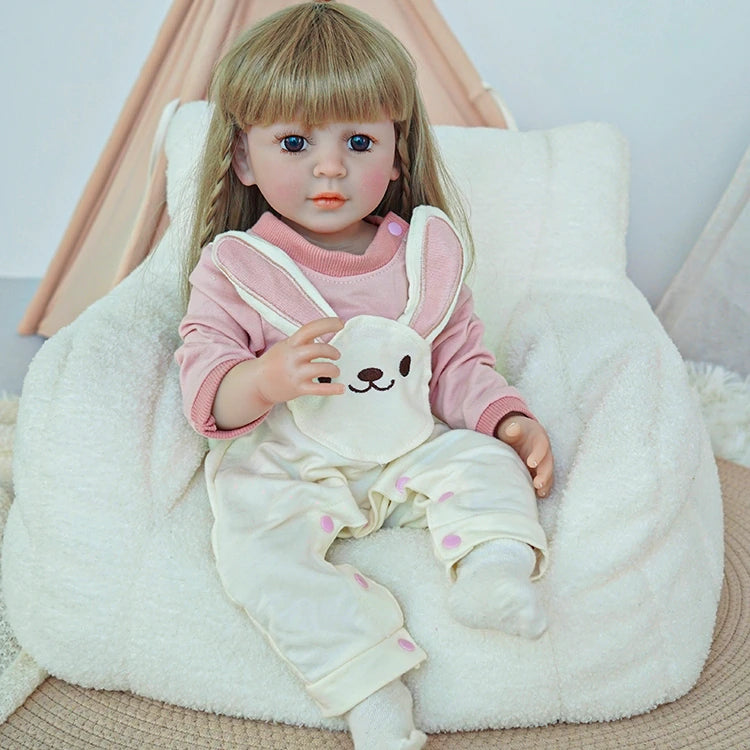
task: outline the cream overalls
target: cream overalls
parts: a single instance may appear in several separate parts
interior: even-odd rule
[[[431,415],[429,404],[431,345],[452,314],[463,279],[464,255],[454,229],[442,211],[420,206],[414,213],[405,251],[409,294],[406,309],[398,321],[367,315],[352,317],[330,341],[341,353],[339,381],[347,385],[344,396],[304,396],[276,406],[253,431],[231,441],[213,441],[204,466],[214,520],[212,542],[220,577],[229,596],[242,607],[296,673],[325,716],[341,715],[383,686],[418,665],[427,657],[405,629],[401,608],[388,590],[349,565],[333,565],[324,558],[336,536],[362,537],[386,525],[429,528],[436,556],[451,575],[457,562],[482,542],[508,537],[528,543],[538,551],[538,576],[546,566],[546,539],[537,519],[536,498],[528,471],[513,449],[496,439],[471,430],[450,429]],[[284,251],[251,234],[229,232],[214,241],[213,261],[231,280],[241,297],[286,336],[316,318],[337,316]],[[238,242],[265,262],[263,290],[249,289],[232,277],[221,257]]]

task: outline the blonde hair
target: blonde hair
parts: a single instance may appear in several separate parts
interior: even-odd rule
[[[308,128],[336,121],[368,122],[381,119],[384,115],[395,123],[397,160],[401,176],[391,183],[375,213],[382,216],[391,210],[409,222],[415,206],[426,204],[438,207],[452,218],[471,248],[471,238],[461,202],[439,154],[416,82],[414,61],[400,42],[384,27],[365,14],[345,4],[318,1],[299,4],[270,15],[239,37],[215,68],[209,94],[214,106],[201,168],[191,241],[183,271],[183,287],[186,301],[189,294],[188,276],[198,262],[202,248],[222,231],[250,229],[269,206],[256,186],[245,187],[233,172],[232,161],[238,135],[253,125],[300,121]]]

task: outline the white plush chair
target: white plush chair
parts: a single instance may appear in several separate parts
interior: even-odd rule
[[[403,606],[408,627],[430,657],[424,667],[406,676],[416,699],[417,722],[428,731],[603,720],[640,713],[683,694],[696,682],[709,648],[722,579],[723,546],[721,497],[713,456],[680,358],[646,302],[624,274],[629,160],[623,136],[607,124],[579,124],[538,133],[439,127],[439,139],[447,161],[468,199],[478,255],[471,282],[490,346],[507,378],[521,389],[550,433],[557,462],[555,493],[541,504],[541,518],[551,543],[551,567],[539,585],[549,613],[549,630],[536,642],[466,628],[451,620],[445,605],[446,585],[423,531],[386,529],[358,542],[337,542],[331,555],[338,561],[348,560],[391,589]],[[20,405],[14,468],[16,498],[7,521],[2,562],[8,618],[22,646],[48,672],[81,685],[130,691],[177,704],[248,717],[327,726],[294,678],[241,611],[225,597],[214,567],[210,545],[211,517],[201,469],[205,446],[183,418],[173,352],[179,343],[178,259],[185,246],[191,178],[206,123],[205,103],[180,107],[167,131],[168,195],[172,224],[150,260],[43,346],[28,372]]]

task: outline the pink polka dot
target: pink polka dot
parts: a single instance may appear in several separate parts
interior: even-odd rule
[[[438,503],[442,503],[454,496],[454,492],[447,492],[442,495],[438,498]]]
[[[452,549],[459,546],[462,542],[460,536],[453,534],[449,534],[444,537],[442,541],[442,546],[448,549]]]
[[[413,652],[416,648],[415,644],[410,641],[402,638],[398,640],[398,645],[404,650],[408,652]]]
[[[396,481],[395,486],[399,492],[403,492],[406,486],[411,478],[406,476],[402,476]]]
[[[320,525],[323,530],[327,533],[331,533],[334,528],[334,523],[331,517],[326,515],[321,518]]]
[[[399,223],[391,221],[387,227],[390,234],[397,237],[403,235],[403,228]]]
[[[362,588],[367,589],[369,588],[369,584],[363,576],[359,574],[355,574],[354,577],[355,580]]]

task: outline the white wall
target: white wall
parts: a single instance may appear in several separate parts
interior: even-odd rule
[[[632,158],[631,222],[628,241],[630,276],[655,305],[712,212],[750,140],[750,53],[747,48],[750,12],[747,0],[438,0],[437,5],[484,78],[500,93],[513,112],[521,129],[537,129],[584,120],[607,120],[618,125],[630,141]],[[3,122],[0,220],[8,233],[0,251],[0,276],[37,277],[45,272],[82,190],[169,6],[169,0],[38,0],[32,4],[3,2],[4,42],[0,49],[0,72],[6,104]]]
[[[483,77],[499,92],[515,116],[519,129],[537,129],[584,120],[605,120],[616,124],[628,137],[631,153],[631,218],[628,236],[629,275],[654,306],[699,236],[750,143],[750,8],[749,0],[436,0],[437,5]]]
[[[2,16],[0,55],[0,88],[3,92],[0,147],[0,222],[6,233],[0,249],[0,276],[21,277],[42,277],[61,239],[80,196],[153,43],[170,0],[35,0],[31,4],[1,0]]]

